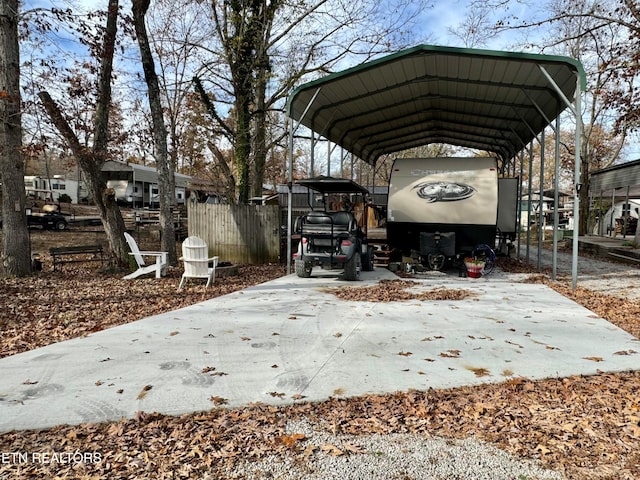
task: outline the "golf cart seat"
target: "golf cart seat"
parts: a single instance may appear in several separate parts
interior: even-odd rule
[[[341,211],[332,214],[334,225],[334,231],[353,231],[357,229],[357,224],[355,218],[351,212]]]
[[[357,227],[355,219],[352,213],[343,211],[339,212],[330,212],[310,211],[305,217],[302,223],[302,234],[331,235],[337,233],[354,231]]]

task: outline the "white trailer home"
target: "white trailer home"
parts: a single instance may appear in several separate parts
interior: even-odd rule
[[[402,250],[405,255],[411,255],[414,251],[426,256],[435,249],[442,250],[447,258],[462,253],[470,253],[477,245],[484,244],[494,248],[498,233],[516,235],[517,188],[500,188],[496,158],[464,158],[426,158],[396,159],[393,165],[390,179],[387,218],[387,235],[389,244]]]
[[[107,187],[115,189],[117,201],[136,207],[159,207],[158,173],[156,168],[137,164],[114,161],[107,161],[102,169],[107,181]],[[176,189],[175,193],[177,204],[181,205],[185,204],[188,187],[192,177],[175,173]]]
[[[601,236],[634,235],[640,215],[640,199],[636,198],[630,199],[627,201],[619,201],[609,208],[606,212],[595,224],[592,234]]]
[[[61,195],[67,194],[73,203],[78,203],[79,199],[86,195],[86,190],[83,182],[79,182],[74,179],[69,179],[62,175],[54,175],[52,179],[41,176],[33,175],[28,176],[24,176],[25,192],[28,198],[53,201],[58,202]]]

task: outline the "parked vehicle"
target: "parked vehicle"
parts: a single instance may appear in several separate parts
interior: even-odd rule
[[[38,213],[27,214],[27,223],[29,227],[34,226],[39,226],[45,229],[49,229],[61,231],[68,228],[68,223],[65,217],[61,214],[57,212],[42,212]],[[2,219],[0,216],[0,228],[2,228]]]
[[[448,263],[455,262],[470,254],[481,244],[496,248],[496,238],[514,238],[516,230],[517,204],[517,179],[508,179],[504,184],[498,177],[497,161],[493,158],[427,158],[395,159],[390,179],[387,215],[387,234],[389,245],[429,269],[440,270]]]
[[[68,223],[65,217],[61,214],[57,212],[42,212],[38,213],[33,213],[27,216],[28,226],[40,226],[44,229],[51,229],[61,231],[68,228]]]
[[[310,198],[311,212],[296,219],[294,231],[300,238],[297,251],[294,255],[295,271],[299,278],[309,278],[314,267],[318,266],[324,269],[344,269],[344,279],[350,281],[358,280],[361,270],[368,271],[373,270],[373,250],[368,244],[366,236],[366,205],[367,189],[350,180],[322,176],[303,180],[296,182],[321,195],[317,202]],[[355,205],[361,206],[362,229],[354,213]]]

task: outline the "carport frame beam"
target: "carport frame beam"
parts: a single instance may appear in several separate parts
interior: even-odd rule
[[[558,95],[564,102],[568,108],[572,110],[576,121],[575,144],[574,171],[574,198],[573,209],[574,227],[572,241],[572,288],[575,290],[577,286],[578,252],[579,246],[578,238],[579,226],[580,226],[579,217],[580,209],[579,198],[580,190],[582,186],[580,182],[581,158],[583,124],[581,114],[581,96],[583,89],[583,83],[579,73],[576,74],[576,88],[574,96],[574,102],[572,102],[566,97],[553,78],[542,65],[538,65],[541,71]]]

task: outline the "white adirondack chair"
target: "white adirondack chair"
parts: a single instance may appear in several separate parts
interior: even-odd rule
[[[209,257],[207,244],[200,237],[194,236],[189,236],[182,242],[182,252],[183,256],[179,259],[184,262],[184,271],[179,285],[178,290],[182,288],[187,278],[207,278],[206,288],[215,280],[215,271],[219,260],[218,256]]]
[[[163,274],[167,264],[167,256],[168,252],[154,251],[140,251],[135,239],[129,234],[125,232],[124,235],[131,251],[130,253],[134,258],[138,266],[138,269],[130,274],[126,275],[123,279],[132,279],[151,273],[155,272],[155,277],[160,279]],[[149,264],[145,262],[144,257],[154,257],[156,262]]]

